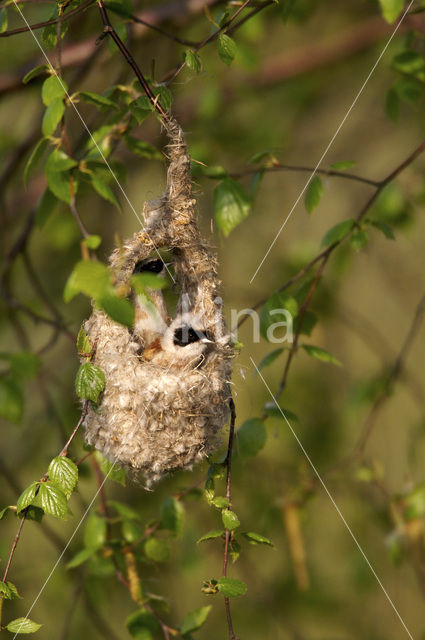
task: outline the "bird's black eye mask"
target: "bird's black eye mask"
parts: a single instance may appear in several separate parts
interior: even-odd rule
[[[149,258],[137,262],[133,270],[133,274],[144,273],[148,273],[157,274],[161,272],[164,268],[164,261],[159,258],[157,259]]]
[[[185,325],[181,327],[176,329],[174,333],[174,340],[173,338],[174,345],[183,347],[201,340],[209,339],[207,335],[203,331],[192,329],[194,328],[189,326]]]

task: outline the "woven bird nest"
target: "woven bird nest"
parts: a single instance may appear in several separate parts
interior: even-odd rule
[[[146,203],[144,209],[145,227],[112,253],[110,263],[116,287],[127,286],[136,265],[162,248],[166,248],[173,257],[175,277],[180,293],[175,319],[164,322],[163,336],[158,335],[156,342],[165,344],[163,360],[147,357],[151,335],[146,331],[132,331],[115,322],[102,311],[96,308],[83,327],[95,348],[93,361],[105,374],[105,388],[98,407],[90,406],[84,423],[86,440],[114,463],[143,475],[148,486],[172,470],[188,468],[211,453],[220,442],[219,433],[229,416],[231,361],[232,352],[226,332],[218,295],[217,263],[200,234],[196,221],[190,174],[190,160],[181,128],[173,119],[167,122],[169,162],[166,191],[158,201]],[[189,315],[197,318],[209,340],[208,348],[200,359],[193,361],[181,361],[168,351],[164,336]]]

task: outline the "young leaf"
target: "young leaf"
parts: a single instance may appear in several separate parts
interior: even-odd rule
[[[97,550],[105,544],[107,533],[107,523],[104,517],[102,517],[95,512],[91,512],[88,517],[84,532],[84,536],[83,538],[85,547],[93,550]]]
[[[214,498],[209,502],[218,509],[223,509],[228,507],[229,505],[229,499],[223,496],[218,496]]]
[[[323,246],[327,246],[332,244],[336,242],[340,242],[352,229],[355,224],[354,219],[348,219],[330,228],[323,238],[321,244]]]
[[[58,99],[64,100],[62,99],[66,96],[67,86],[63,79],[58,77],[56,73],[48,77],[44,82],[42,86],[42,90],[41,95],[43,103],[47,107],[53,102]]]
[[[90,341],[88,337],[83,328],[80,328],[77,338],[76,342],[77,350],[79,354],[90,354],[92,350],[92,346]]]
[[[371,224],[378,229],[384,234],[386,238],[390,239],[395,240],[395,237],[393,231],[391,227],[385,223],[380,221],[371,221]]]
[[[237,517],[236,513],[229,509],[224,509],[222,512],[222,521],[225,528],[232,531],[236,529],[240,526],[240,522],[238,517]]]
[[[278,341],[274,332],[279,328],[285,328],[285,334],[280,341],[292,339],[292,329],[293,321],[298,312],[298,305],[296,299],[283,292],[279,292],[272,295],[267,301],[261,310],[260,319],[260,331],[262,336],[267,340],[274,342]]]
[[[312,357],[327,363],[331,363],[338,366],[342,366],[341,362],[324,349],[316,346],[310,345],[302,345],[303,349]]]
[[[19,422],[22,416],[24,403],[23,395],[20,387],[14,378],[10,376],[2,375],[0,377],[0,416],[7,420],[15,423]]]
[[[78,481],[78,468],[72,460],[64,456],[58,456],[51,461],[48,468],[48,474],[51,481],[54,484],[69,498],[71,495]]]
[[[247,587],[244,582],[233,578],[227,577],[221,577],[217,582],[217,587],[220,592],[223,596],[228,597],[233,597],[243,595],[247,592]]]
[[[65,494],[57,487],[48,481],[39,484],[39,490],[37,495],[34,500],[34,504],[42,509],[45,513],[61,519],[66,519],[68,512],[67,500]]]
[[[101,369],[92,363],[86,362],[80,366],[76,376],[75,385],[77,396],[83,399],[88,399],[97,404],[97,402],[99,395],[103,390],[105,385],[105,377]]]
[[[1,582],[0,580],[0,594],[3,594],[4,599],[11,599],[9,600],[21,598],[15,585],[11,582]]]
[[[129,135],[127,135],[123,138],[126,144],[130,151],[141,157],[151,159],[155,159],[162,160],[163,158],[162,154],[157,148],[150,144],[146,142]]]
[[[46,170],[53,172],[61,172],[66,171],[73,168],[77,166],[77,162],[60,149],[55,149],[48,157],[46,161]]]
[[[33,621],[28,618],[21,617],[14,620],[7,624],[5,628],[11,633],[20,634],[26,634],[33,633],[40,629],[42,625],[37,623]]]
[[[9,511],[11,511],[14,509],[10,506],[7,506],[1,510],[0,511],[0,521],[6,517]]]
[[[279,348],[275,350],[266,355],[261,361],[258,366],[258,369],[261,371],[264,367],[269,366],[273,363],[284,350],[283,348]]]
[[[159,101],[166,112],[171,108],[172,102],[172,95],[170,90],[166,86],[162,85],[154,89],[154,95],[159,97]]]
[[[284,420],[285,418],[290,421],[298,422],[299,420],[297,415],[288,409],[283,407],[276,406],[276,403],[273,401],[264,404],[264,411],[268,417],[278,418]]]
[[[252,532],[242,532],[242,535],[252,544],[261,544],[269,546],[274,547],[273,543],[267,538],[263,536],[260,534]]]
[[[186,64],[189,69],[193,71],[197,74],[199,74],[202,68],[201,60],[197,53],[191,50],[186,50],[184,55],[184,59]]]
[[[358,251],[365,247],[369,239],[369,235],[367,232],[360,229],[356,229],[352,234],[350,240],[351,247],[356,251]]]
[[[82,91],[77,94],[86,102],[94,104],[99,107],[105,107],[117,109],[118,107],[116,102],[102,95],[95,93],[86,91]]]
[[[45,112],[43,117],[42,124],[42,131],[44,136],[52,136],[63,115],[65,110],[65,106],[63,101],[61,98],[57,98],[50,103]]]
[[[393,60],[392,65],[395,69],[403,73],[414,75],[419,74],[424,71],[425,67],[425,60],[424,56],[420,54],[415,51],[403,51],[403,52],[395,56]]]
[[[247,192],[241,184],[232,178],[224,178],[214,190],[214,212],[215,218],[218,228],[227,237],[232,230],[248,216],[252,202],[250,197]]]
[[[237,447],[240,454],[245,457],[255,456],[265,445],[267,437],[267,432],[261,419],[253,418],[244,422],[242,426],[236,431],[237,441]]]
[[[392,23],[395,21],[403,9],[404,4],[404,0],[379,0],[381,7],[381,11],[384,18],[387,22]]]
[[[122,524],[122,535],[125,540],[129,543],[133,543],[139,540],[143,537],[144,533],[144,529],[140,524],[133,520],[125,520]]]
[[[78,165],[77,162],[71,158],[61,150],[56,149],[46,158],[45,168],[45,172],[50,191],[60,200],[70,205],[71,198],[69,170]]]
[[[183,504],[178,500],[170,495],[162,502],[160,511],[161,517],[161,523],[164,528],[170,530],[175,536],[179,536],[182,532],[185,512]]]
[[[107,267],[99,262],[87,261],[80,261],[75,266],[65,286],[64,293],[64,302],[70,302],[77,294],[82,293],[96,300],[99,299],[107,293],[111,287],[110,280],[110,273]]]
[[[182,624],[180,631],[181,635],[189,634],[199,629],[203,626],[206,621],[209,614],[212,608],[212,605],[208,605],[194,610],[188,613],[185,617]]]
[[[102,241],[102,238],[98,235],[91,235],[86,238],[83,241],[86,247],[92,250],[96,250],[100,245]]]
[[[49,69],[48,65],[44,64],[40,64],[42,65],[38,65],[29,71],[24,77],[22,81],[24,85],[25,84],[29,83],[31,80],[39,75],[46,73]]]
[[[43,137],[37,144],[34,148],[28,160],[24,170],[24,185],[26,189],[28,182],[30,176],[38,163],[44,154],[49,142],[48,139]]]
[[[112,293],[107,293],[99,298],[98,302],[107,315],[115,321],[130,328],[133,326],[134,320],[134,308],[130,301],[124,298],[122,298]]]
[[[319,205],[323,191],[323,185],[322,181],[319,176],[315,175],[309,184],[306,191],[305,196],[305,206],[309,214]]]
[[[335,162],[330,165],[331,169],[339,171],[343,171],[353,167],[356,163],[352,161],[338,161],[336,162]]]
[[[8,26],[8,17],[6,8],[2,8],[0,11],[0,33],[4,33],[7,30]]]
[[[92,184],[94,188],[101,197],[115,205],[120,211],[121,209],[120,204],[111,188],[103,178],[101,173],[90,173],[90,179]]]
[[[18,499],[17,504],[17,513],[18,513],[30,505],[33,501],[35,497],[37,488],[40,484],[37,482],[33,482],[30,486],[25,489]]]
[[[57,43],[57,29],[56,24],[52,24],[45,26],[42,32],[41,38],[42,42],[46,48],[54,48]],[[56,15],[51,16],[56,18]]]
[[[126,619],[125,623],[130,635],[138,640],[153,640],[154,637],[159,629],[159,624],[153,614],[144,609],[142,609],[133,613]]]
[[[220,58],[227,66],[231,65],[234,59],[236,54],[237,48],[235,41],[230,37],[225,34],[221,33],[218,38],[218,53]]]
[[[168,544],[164,541],[153,537],[149,537],[146,541],[144,545],[144,549],[146,556],[156,562],[163,562],[168,560],[170,551]]]
[[[94,455],[101,469],[105,476],[114,481],[119,483],[123,486],[127,485],[126,484],[126,472],[124,468],[121,468],[104,457],[99,451],[95,451]]]
[[[112,506],[117,512],[121,516],[127,520],[140,520],[141,518],[140,514],[134,509],[128,505],[124,503],[116,501],[108,501],[108,504]]]
[[[221,530],[213,530],[208,532],[202,536],[197,540],[197,544],[206,541],[214,539],[221,537],[225,534],[225,530],[223,529],[219,529]]]
[[[92,548],[84,548],[77,553],[65,566],[66,569],[70,569],[75,568],[79,566],[85,562],[96,553],[96,549]]]

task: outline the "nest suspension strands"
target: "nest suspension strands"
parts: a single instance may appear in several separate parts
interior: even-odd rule
[[[139,299],[133,292],[135,304],[135,322],[133,332],[115,322],[97,308],[83,326],[96,350],[93,361],[105,374],[105,389],[98,408],[90,406],[84,423],[86,440],[113,462],[144,476],[147,486],[174,469],[188,468],[211,453],[220,442],[219,433],[229,416],[231,361],[232,353],[225,327],[218,296],[217,262],[202,237],[197,226],[190,174],[190,162],[182,130],[175,120],[168,116],[165,125],[169,140],[167,184],[164,194],[156,201],[144,205],[145,230],[135,234],[111,254],[110,265],[116,287],[128,287],[133,273],[144,269],[159,272],[162,268],[157,249],[166,248],[173,256],[175,279],[180,291],[175,319],[169,319],[161,292],[153,291],[149,301]]]

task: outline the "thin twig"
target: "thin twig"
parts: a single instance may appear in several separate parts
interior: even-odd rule
[[[239,172],[229,172],[228,176],[236,179],[251,175],[254,175],[260,172],[264,172],[271,173],[284,171],[297,172],[306,172],[311,174],[313,171],[317,174],[324,175],[330,177],[336,177],[359,182],[376,187],[380,186],[380,182],[364,177],[342,171],[322,169],[315,169],[311,167],[294,165],[278,164],[276,165],[246,169]]]
[[[227,454],[224,463],[223,463],[226,468],[226,496],[228,503],[230,509],[231,505],[231,470],[234,435],[236,417],[236,413],[233,398],[230,398],[229,402],[230,414],[231,418],[230,421],[229,436]],[[227,577],[227,572],[230,540],[232,535],[230,530],[226,528],[225,531],[225,538],[222,575],[223,577]],[[238,639],[234,632],[230,606],[230,599],[226,596],[224,599],[226,615],[229,632],[229,639],[232,640],[239,640]]]
[[[1,38],[12,36],[17,34],[35,30],[46,27],[47,26],[56,24],[73,17],[83,11],[96,1],[94,0],[87,0],[76,8],[63,15],[58,16],[60,17],[55,18],[28,26],[18,28],[0,33]]]

